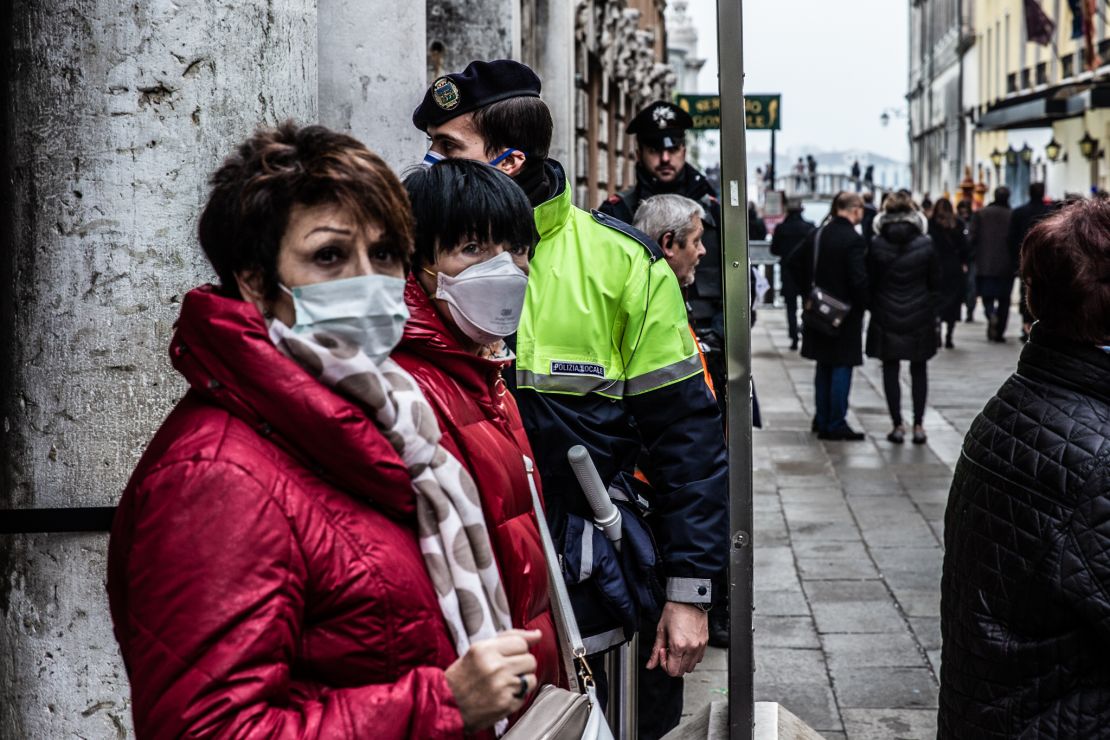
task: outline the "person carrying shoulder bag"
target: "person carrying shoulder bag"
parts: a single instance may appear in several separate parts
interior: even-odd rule
[[[815,377],[815,414],[813,429],[821,439],[831,441],[856,441],[864,439],[864,435],[852,429],[846,420],[853,367],[863,364],[862,317],[868,294],[868,279],[865,261],[866,247],[855,227],[862,221],[864,211],[862,198],[856,193],[841,192],[834,198],[829,216],[820,229],[809,236],[788,258],[785,267],[797,285],[817,288],[848,306],[835,333],[824,333],[804,322],[801,355],[816,362]]]

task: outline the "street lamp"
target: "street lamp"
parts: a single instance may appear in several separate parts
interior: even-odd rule
[[[1019,152],[1022,160],[1027,165],[1031,163],[1033,159],[1033,150],[1026,141],[1023,147]]]
[[[1099,151],[1098,140],[1092,137],[1086,130],[1084,136],[1079,142],[1080,149],[1083,156],[1089,161],[1093,161],[1099,157]]]
[[[996,170],[1000,169],[1003,160],[1004,154],[996,148],[995,148],[990,155],[990,159]]]
[[[1018,151],[1014,149],[1012,145],[1010,145],[1007,150],[1005,154],[1007,164],[1012,166],[1016,164],[1018,159]]]
[[[1061,155],[1062,147],[1060,143],[1053,138],[1045,147],[1046,155],[1049,160],[1054,163],[1058,161]]]

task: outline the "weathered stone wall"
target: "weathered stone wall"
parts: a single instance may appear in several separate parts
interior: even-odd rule
[[[439,75],[460,71],[471,61],[512,58],[520,43],[514,37],[519,35],[519,28],[520,0],[428,0],[426,12],[427,22],[427,80],[429,84]]]
[[[319,0],[319,116],[322,124],[351,133],[363,141],[400,174],[421,161],[427,148],[426,135],[412,126],[411,115],[425,95],[425,5],[423,0],[374,0],[370,2],[355,0]]]
[[[4,83],[2,193],[0,197],[0,390],[0,508],[112,505],[150,437],[184,388],[166,358],[168,342],[182,293],[211,277],[194,235],[207,177],[234,145],[259,124],[285,119],[314,120],[317,114],[316,0],[212,0],[206,3],[128,2],[121,0],[16,0],[2,4]],[[123,737],[129,733],[128,688],[111,629],[104,592],[106,535],[32,535],[0,538],[0,738]]]

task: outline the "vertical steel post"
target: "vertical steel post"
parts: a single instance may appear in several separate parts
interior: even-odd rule
[[[750,275],[748,241],[746,173],[742,0],[718,0],[718,49],[721,114],[721,184],[722,240],[728,400],[728,439],[731,537],[729,571],[730,624],[729,683],[729,740],[752,740],[754,733],[754,674],[752,620],[753,601],[752,496],[751,321]]]

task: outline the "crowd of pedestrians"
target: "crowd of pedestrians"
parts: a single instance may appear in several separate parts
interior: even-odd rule
[[[841,192],[834,197],[828,217],[818,226],[804,219],[801,199],[788,199],[785,218],[771,236],[771,252],[781,260],[781,293],[786,305],[787,329],[792,348],[816,363],[814,431],[825,439],[862,440],[865,436],[849,427],[846,420],[852,368],[863,363],[863,353],[882,362],[884,390],[892,423],[889,442],[903,444],[907,433],[901,411],[900,362],[909,363],[913,414],[912,441],[919,444],[928,441],[922,422],[927,396],[927,363],[940,348],[954,349],[957,324],[974,321],[975,304],[982,303],[988,341],[1004,344],[1021,246],[1032,228],[1061,206],[1046,200],[1043,182],[1031,184],[1026,204],[1011,210],[1009,188],[999,187],[991,204],[975,212],[967,200],[955,206],[948,197],[916,203],[906,190],[884,194],[881,210],[874,208],[872,193]],[[848,307],[837,331],[804,331],[807,306],[813,303],[815,288],[839,299]],[[1021,284],[1022,343],[1026,341],[1034,318],[1027,307],[1025,282]],[[865,312],[868,316],[865,349],[859,344]]]

